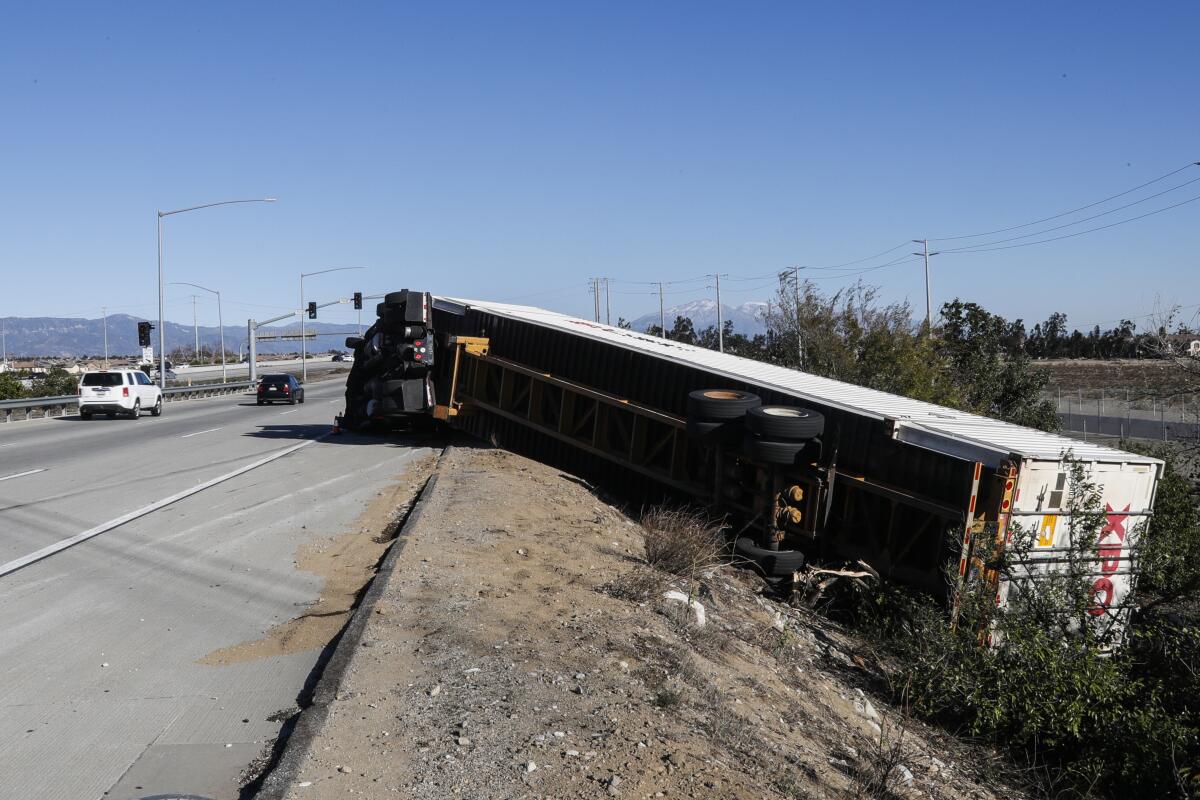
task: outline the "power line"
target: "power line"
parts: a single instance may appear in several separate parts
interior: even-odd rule
[[[1189,185],[1200,181],[1200,177],[1198,177],[1135,201],[1088,217],[1026,234],[974,245],[969,245],[962,247],[944,249],[940,252],[957,252],[1009,242],[1036,236],[1070,227],[1119,212]]]
[[[978,233],[936,237],[929,237],[930,241],[948,241],[969,238],[974,238],[1012,231],[1050,221],[1079,212],[1127,195],[1177,174],[1194,166],[1200,166],[1200,162],[1190,162],[1190,163],[1137,186],[1102,199],[1071,210],[1018,225]]]
[[[996,247],[981,246],[975,249],[965,248],[942,252],[976,253],[1010,249],[1035,245],[1065,239],[1122,225],[1162,213],[1196,201],[1200,199],[1200,194],[1186,200],[1130,218],[1105,225],[1051,238],[1018,244],[1013,244]]]

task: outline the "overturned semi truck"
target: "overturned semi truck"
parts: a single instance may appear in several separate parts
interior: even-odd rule
[[[755,563],[768,578],[787,579],[808,560],[863,560],[883,576],[940,594],[946,592],[945,568],[949,563],[966,579],[987,568],[979,556],[989,542],[1002,547],[1017,525],[1037,531],[1030,579],[1061,562],[1070,545],[1068,468],[1064,453],[1081,462],[1102,493],[1107,519],[1094,558],[1095,613],[1121,621],[1135,574],[1138,536],[1151,514],[1162,461],[779,367],[536,308],[407,292],[392,292],[379,307],[379,318],[363,338],[346,341],[355,351],[342,427],[431,419],[648,500],[687,497],[727,516],[740,554]],[[1011,586],[996,580],[997,603],[1004,604]]]

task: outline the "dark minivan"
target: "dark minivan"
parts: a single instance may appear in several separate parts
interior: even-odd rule
[[[299,380],[289,374],[269,374],[263,376],[258,386],[257,395],[257,403],[261,405],[277,401],[284,401],[294,404],[304,402],[304,390]]]

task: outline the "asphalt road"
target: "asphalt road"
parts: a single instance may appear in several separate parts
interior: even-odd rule
[[[221,666],[204,666],[197,661],[214,650],[257,638],[275,624],[296,616],[319,597],[321,578],[294,568],[295,551],[307,542],[349,530],[371,499],[394,482],[412,458],[425,452],[420,441],[325,435],[342,402],[342,382],[308,383],[305,405],[256,407],[252,395],[169,403],[162,418],[80,420],[77,416],[24,422],[0,428],[0,572],[32,553],[54,549],[79,534],[297,447],[290,452],[0,577],[0,798],[100,798],[111,800],[180,794],[212,798],[237,797],[237,775],[280,730],[279,712],[293,707],[320,654],[315,650]]]

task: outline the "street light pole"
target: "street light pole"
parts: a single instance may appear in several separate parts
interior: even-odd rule
[[[104,344],[104,353],[105,369],[107,369],[109,365],[109,355],[107,331],[107,318],[106,307],[102,307],[103,326]]]
[[[227,382],[227,371],[223,324],[223,317],[220,292],[197,284],[186,282],[172,282],[172,285],[184,285],[210,292],[216,295],[218,306],[219,332],[221,353],[222,383]]]
[[[302,370],[301,381],[306,380],[306,370],[307,362],[306,348],[305,321],[307,310],[305,306],[304,283],[304,278],[306,277],[338,271],[356,270],[365,269],[366,267],[358,266],[360,267],[351,267],[333,268],[300,274],[300,307],[301,331],[302,353]]]
[[[218,206],[234,204],[263,202],[272,203],[276,201],[274,197],[222,201],[167,211],[157,210],[158,271],[158,326],[159,332],[160,388],[166,389],[166,365],[164,315],[164,284],[162,234],[162,217]]]

